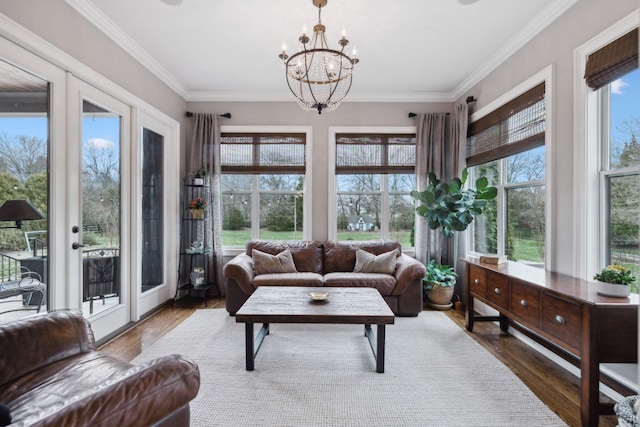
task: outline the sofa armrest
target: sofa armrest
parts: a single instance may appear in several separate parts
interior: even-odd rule
[[[426,268],[421,262],[405,254],[401,254],[397,259],[396,270],[395,269],[396,286],[391,295],[399,295],[404,293],[411,283],[417,280],[422,281],[426,274]]]
[[[253,268],[253,261],[251,257],[245,253],[243,253],[238,255],[224,265],[223,270],[223,276],[227,279],[233,279],[246,295],[251,295],[254,290],[252,283],[252,281],[255,275]]]
[[[200,385],[200,373],[197,365],[186,357],[178,355],[169,355],[138,365],[134,365],[120,376],[109,381],[102,387],[97,390],[90,388],[62,408],[41,420],[47,425],[80,425],[103,426],[148,426],[187,404],[197,395]]]
[[[0,351],[0,364],[3,368],[0,380],[0,386],[9,383],[22,376],[45,366],[66,358],[95,350],[95,339],[89,322],[78,312],[61,310],[28,317],[0,326],[0,348],[12,351]]]

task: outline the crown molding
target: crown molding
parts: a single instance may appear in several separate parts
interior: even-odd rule
[[[65,0],[69,5],[112,40],[120,47],[128,53],[179,95],[186,99],[188,94],[186,87],[180,82],[169,72],[163,67],[145,50],[141,47],[116,25],[93,4],[87,0]]]
[[[580,0],[557,0],[547,7],[532,20],[515,36],[506,43],[497,52],[465,79],[452,93],[454,100],[461,97],[515,53],[558,18]]]
[[[286,102],[293,101],[292,94],[288,91],[266,92],[247,92],[231,91],[227,92],[213,91],[193,91],[187,93],[186,101],[191,102]],[[343,102],[412,102],[422,103],[427,102],[438,102],[449,103],[455,100],[452,93],[448,92],[422,92],[400,93],[364,93],[350,92],[348,97]]]

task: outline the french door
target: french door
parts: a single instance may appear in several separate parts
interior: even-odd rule
[[[131,290],[131,213],[130,201],[131,164],[131,107],[70,75],[69,88],[69,105],[68,196],[69,230],[71,237],[69,264],[70,277],[77,278],[69,289],[71,306],[81,307],[82,312],[91,322],[96,339],[104,338],[128,324],[134,317],[132,308],[134,303]]]

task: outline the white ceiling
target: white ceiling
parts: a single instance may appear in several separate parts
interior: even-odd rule
[[[358,52],[359,62],[347,101],[453,101],[579,0],[330,0],[322,10],[322,19],[330,47],[336,48],[343,29]],[[289,55],[299,48],[297,40],[305,25],[310,31],[317,22],[317,10],[310,0],[66,0],[188,101],[239,101],[292,100],[278,56],[285,42]]]

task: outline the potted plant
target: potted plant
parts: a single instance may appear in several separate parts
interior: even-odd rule
[[[453,267],[446,265],[436,264],[435,260],[431,260],[426,267],[426,274],[423,280],[424,295],[428,297],[428,303],[432,308],[441,309],[447,309],[451,307],[451,300],[453,296],[454,286],[458,276]]]
[[[204,219],[204,209],[209,203],[201,197],[197,197],[190,201],[189,208],[191,210],[192,218],[195,219]]]
[[[193,183],[193,185],[198,186],[203,186],[204,184],[204,179],[206,178],[207,174],[206,170],[202,169],[198,169],[194,174]]]
[[[597,281],[597,292],[603,295],[618,297],[627,297],[630,293],[630,285],[636,279],[632,275],[629,269],[621,265],[616,264],[612,264],[601,270],[601,272],[594,275],[594,279]]]
[[[429,228],[433,230],[440,229],[445,240],[455,236],[456,232],[465,230],[472,223],[476,216],[481,215],[487,202],[497,196],[497,188],[488,185],[488,180],[485,176],[478,178],[475,183],[475,188],[464,188],[469,173],[465,167],[460,178],[453,178],[449,183],[440,181],[432,171],[428,176],[428,185],[424,191],[412,191],[410,195],[421,204],[416,208],[416,212],[425,219]],[[442,241],[438,251],[428,264],[441,262]],[[451,290],[453,296],[453,286],[458,275],[452,279]],[[449,268],[455,274],[453,267],[441,265],[437,267]],[[427,266],[427,276],[429,273],[429,266]]]

